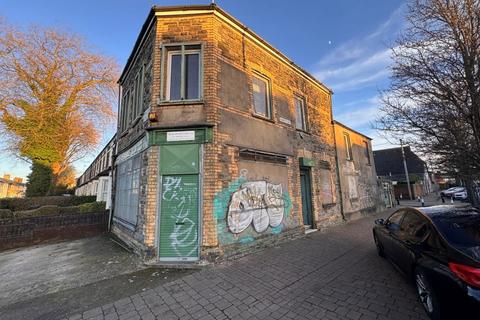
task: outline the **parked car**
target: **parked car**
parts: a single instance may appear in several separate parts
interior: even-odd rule
[[[455,192],[453,195],[453,198],[456,200],[465,200],[469,197],[468,196],[466,189],[464,188],[465,189],[459,192]]]
[[[465,187],[454,187],[441,191],[441,195],[445,197],[452,197],[455,193],[464,191],[466,190]]]
[[[393,213],[388,219],[377,219],[372,232],[379,256],[387,257],[415,284],[419,298],[427,313],[431,319],[480,319],[480,210],[469,208],[461,208],[453,206],[434,206],[421,208],[402,208]]]

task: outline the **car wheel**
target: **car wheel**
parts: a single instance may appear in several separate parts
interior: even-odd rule
[[[385,255],[383,247],[379,241],[376,235],[374,233],[374,241],[376,246],[377,252],[377,254],[381,257],[385,257]]]
[[[414,272],[414,278],[418,296],[425,310],[429,317],[433,320],[441,320],[440,306],[436,295],[434,290],[425,273],[421,268],[416,268]]]

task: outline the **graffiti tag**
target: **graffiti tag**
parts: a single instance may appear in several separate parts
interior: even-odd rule
[[[238,190],[233,193],[231,199],[228,209],[227,221],[229,230],[233,233],[240,233],[246,229],[251,223],[256,232],[260,233],[265,231],[269,226],[273,228],[282,224],[285,202],[281,184],[272,184],[265,181],[252,181],[243,183]]]

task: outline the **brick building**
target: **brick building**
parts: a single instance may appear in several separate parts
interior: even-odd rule
[[[116,140],[114,135],[109,141],[81,176],[78,177],[76,181],[75,195],[80,196],[96,196],[96,201],[101,201],[106,203],[106,208],[111,209],[112,189],[112,179],[113,157],[115,154],[115,150]]]
[[[338,164],[342,210],[344,216],[346,220],[354,219],[365,214],[374,213],[386,206],[382,199],[382,186],[379,186],[380,181],[377,181],[377,175],[373,158],[372,147],[370,138],[352,129],[337,121],[334,121],[335,138]]]
[[[179,7],[153,7],[143,26],[119,81],[121,92],[121,105],[118,124],[112,226],[113,233],[147,259],[163,261],[192,261],[240,253],[268,243],[298,236],[306,231],[337,223],[342,220],[336,164],[335,143],[330,90],[237,20],[215,5]]]

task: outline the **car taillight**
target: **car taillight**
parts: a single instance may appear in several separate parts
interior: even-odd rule
[[[464,265],[451,262],[449,264],[449,269],[461,279],[470,285],[477,287],[480,287],[480,269]]]

